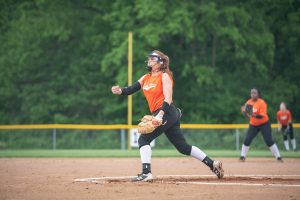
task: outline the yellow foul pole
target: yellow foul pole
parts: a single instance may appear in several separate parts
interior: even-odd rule
[[[132,36],[132,32],[129,32],[128,35],[128,86],[132,85],[132,67],[133,69],[132,62],[132,42],[133,44]],[[128,98],[128,125],[132,125],[132,95],[129,95]],[[130,129],[128,129],[128,148],[130,151],[131,147],[131,143],[130,145],[131,140]]]

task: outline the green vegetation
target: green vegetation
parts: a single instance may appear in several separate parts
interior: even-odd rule
[[[146,73],[144,61],[147,54],[154,49],[159,49],[169,55],[175,80],[174,101],[177,106],[183,108],[183,123],[236,123],[245,122],[239,113],[240,105],[246,101],[251,87],[256,86],[262,90],[264,99],[267,101],[271,120],[275,121],[275,114],[280,102],[284,100],[292,111],[297,122],[300,118],[300,56],[300,4],[298,0],[251,0],[247,1],[235,0],[191,0],[187,1],[177,0],[172,1],[160,0],[155,2],[144,0],[90,0],[86,1],[72,0],[17,0],[0,2],[0,124],[78,123],[103,124],[127,123],[127,98],[111,95],[110,86],[117,84],[125,86],[127,82],[127,33],[132,30],[134,39],[134,81]],[[143,94],[140,92],[133,97],[133,123],[135,124],[140,117],[149,112]]]
[[[240,112],[240,106],[247,100],[251,86],[255,86],[261,89],[268,104],[268,111],[271,121],[275,123],[275,115],[281,101],[286,101],[293,114],[294,121],[300,120],[300,4],[300,0],[245,0],[191,0],[187,1],[177,0],[158,0],[154,3],[148,0],[86,0],[15,0],[13,1],[0,1],[0,124],[50,124],[54,123],[89,124],[106,124],[127,123],[127,97],[111,95],[111,85],[125,86],[127,82],[127,33],[133,31],[134,82],[146,73],[144,61],[148,53],[157,48],[170,56],[170,66],[174,76],[174,103],[183,110],[182,123],[246,123]],[[118,132],[112,131],[107,134],[100,134],[96,131],[79,131],[59,130],[57,136],[57,149],[115,149],[120,147],[120,138]],[[0,131],[0,149],[52,149],[52,131],[22,131]],[[235,149],[235,139],[234,132],[223,131],[183,130],[188,141],[205,149]],[[133,125],[140,117],[149,112],[142,91],[133,96]],[[157,148],[172,148],[164,136],[157,140]],[[253,144],[253,148],[261,150],[266,148],[260,136]],[[275,136],[277,144],[282,145],[281,136]]]
[[[139,152],[137,148],[132,150],[0,150],[0,157],[37,157],[35,158],[42,157],[63,157],[68,158],[66,157],[74,158],[72,157],[95,158],[118,157],[122,158],[129,157],[139,157]],[[238,158],[241,152],[229,150],[207,150],[206,153],[212,157],[234,157]],[[153,157],[185,157],[180,154],[175,150],[161,150],[153,149]],[[262,151],[250,150],[249,157],[273,157],[270,151]],[[282,152],[282,156],[285,158],[300,158],[300,152]]]

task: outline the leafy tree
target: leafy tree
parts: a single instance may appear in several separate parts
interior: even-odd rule
[[[247,100],[251,88],[255,86],[261,89],[268,104],[270,117],[273,122],[280,101],[286,101],[293,113],[295,119],[299,121],[299,92],[298,88],[300,75],[299,64],[299,0],[279,1],[243,1],[237,0],[213,1],[199,0],[181,1],[160,0],[155,3],[149,0],[81,1],[37,0],[33,1],[3,1],[0,5],[0,85],[0,124],[29,123],[79,123],[110,124],[127,122],[127,98],[112,95],[110,91],[111,86],[117,84],[123,86],[127,84],[127,33],[133,30],[134,42],[134,82],[146,73],[144,61],[148,53],[157,48],[169,55],[175,82],[174,93],[174,101],[177,106],[182,108],[184,112],[183,123],[239,123],[244,121],[239,112],[240,105]],[[139,92],[133,96],[133,124],[145,113],[149,112],[143,94]]]

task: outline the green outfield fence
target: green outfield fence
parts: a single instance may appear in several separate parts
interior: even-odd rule
[[[35,124],[31,125],[0,125],[0,149],[4,149],[11,148],[5,146],[6,141],[10,134],[17,134],[22,131],[23,135],[18,137],[19,140],[26,140],[26,133],[31,133],[35,131],[37,135],[41,135],[46,131],[51,134],[51,142],[47,141],[38,148],[50,148],[56,151],[58,142],[61,139],[57,137],[59,130],[61,134],[67,134],[78,133],[83,134],[87,133],[91,135],[88,142],[86,138],[71,139],[70,143],[75,140],[78,140],[77,144],[81,143],[84,144],[97,139],[91,132],[95,132],[100,131],[101,135],[109,135],[110,132],[114,134],[113,138],[108,139],[106,138],[98,138],[98,140],[93,143],[105,143],[104,147],[107,148],[107,146],[117,149],[131,149],[131,142],[132,140],[130,130],[138,127],[135,125],[126,125],[122,124],[108,125],[98,125],[76,124]],[[214,145],[204,147],[211,149],[217,147],[228,149],[228,145],[224,145],[225,142],[230,143],[230,148],[237,150],[240,148],[242,138],[248,128],[248,124],[180,124],[183,132],[188,141],[194,144],[195,142],[208,144],[210,143]],[[160,147],[168,145],[168,142],[162,138],[157,146]],[[68,146],[68,140],[58,145],[67,148],[72,148]],[[277,143],[282,139],[277,133],[276,137]],[[300,128],[300,124],[293,124],[295,129]],[[272,124],[272,128],[274,129],[278,128],[278,124]],[[30,149],[27,144],[24,149]],[[16,137],[10,140],[17,140]],[[35,142],[33,138],[31,144]],[[37,144],[41,140],[36,140]],[[98,148],[92,146],[90,148]]]

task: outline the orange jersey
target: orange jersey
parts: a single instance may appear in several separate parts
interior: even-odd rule
[[[163,93],[163,89],[162,78],[163,73],[158,74],[160,75],[153,76],[150,74],[145,75],[145,76],[143,79],[143,84],[142,88],[145,96],[148,103],[149,108],[151,113],[152,113],[161,107],[164,101],[165,97]],[[172,81],[172,77],[170,75],[170,77]]]
[[[289,121],[290,123],[292,119],[291,113],[287,108],[285,112],[282,112],[280,109],[277,113],[277,120],[280,124],[285,126],[288,125]]]
[[[269,120],[269,118],[267,114],[267,105],[263,99],[260,98],[255,102],[251,99],[248,100],[247,103],[253,106],[253,114],[258,114],[264,117],[260,119],[259,119],[252,116],[250,118],[250,124],[254,126],[258,126],[265,123]]]

